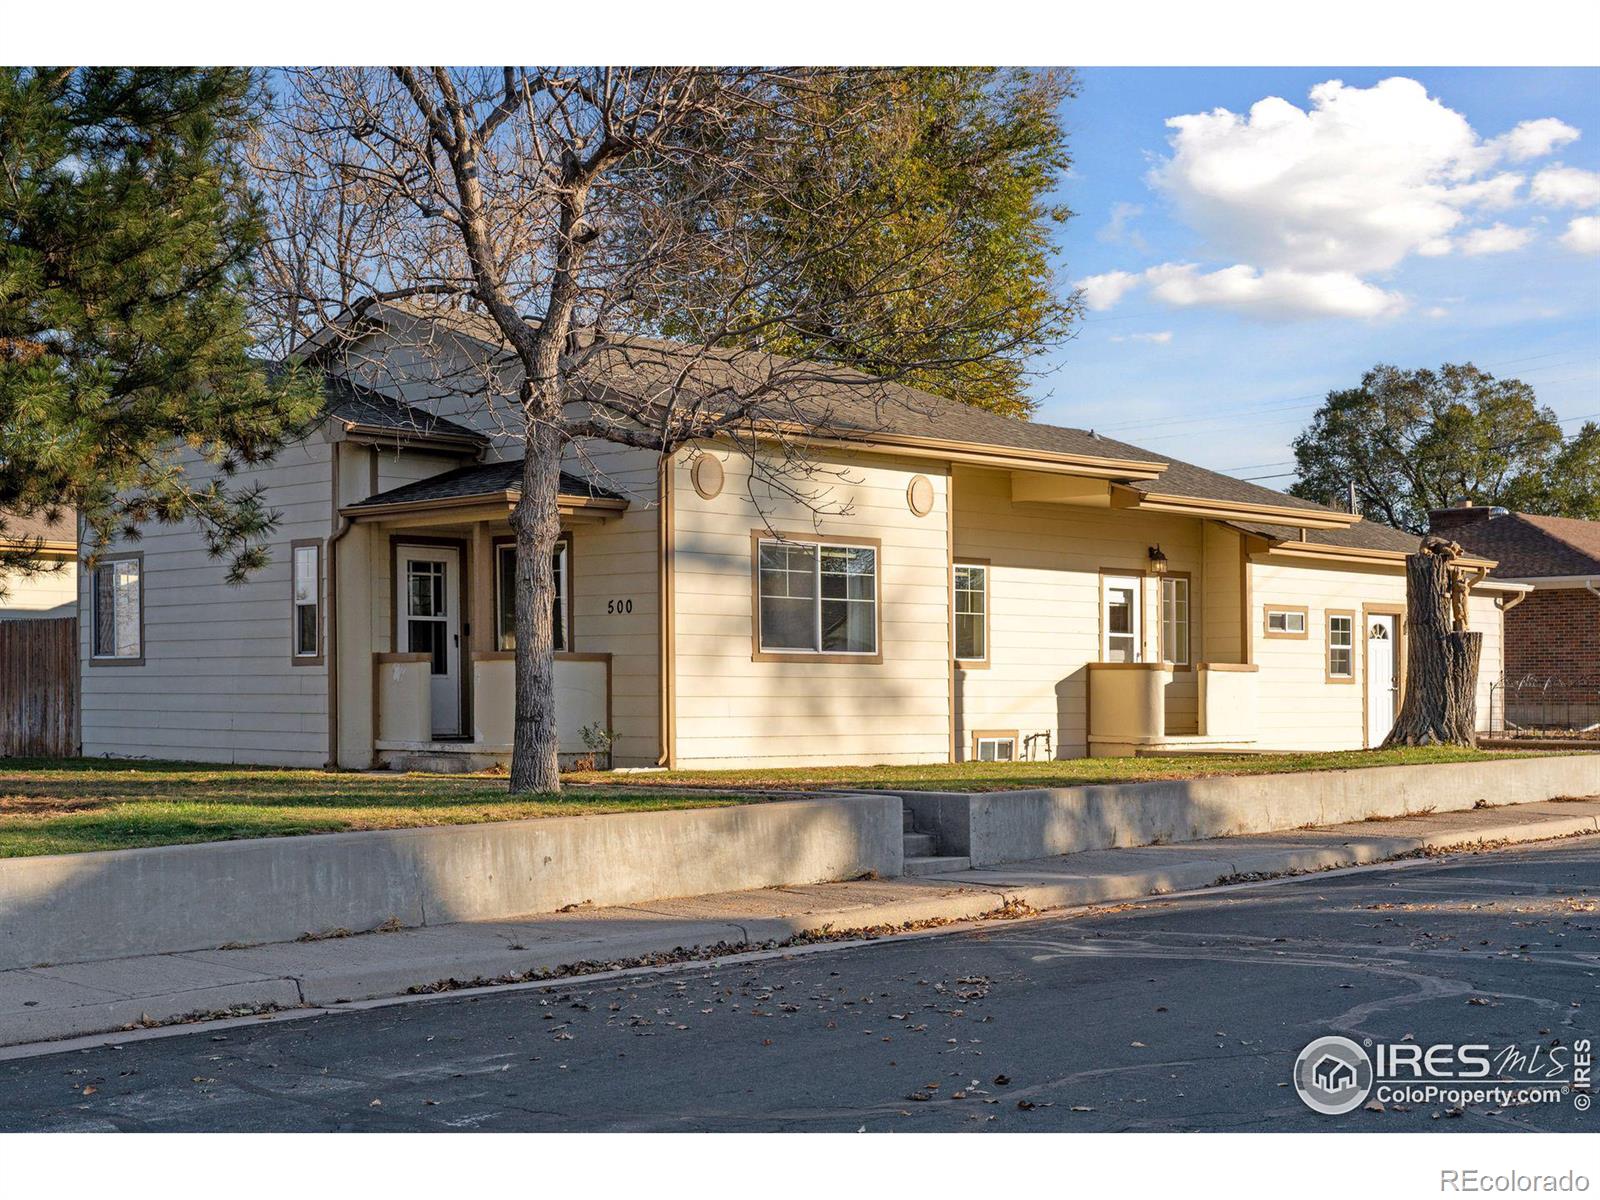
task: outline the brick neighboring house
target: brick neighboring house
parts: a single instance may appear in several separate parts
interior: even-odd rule
[[[1509,680],[1556,678],[1568,684],[1584,681],[1600,685],[1600,522],[1510,512],[1500,507],[1464,506],[1430,512],[1430,530],[1459,542],[1468,552],[1498,561],[1493,577],[1535,586],[1525,600],[1505,612],[1504,669]]]

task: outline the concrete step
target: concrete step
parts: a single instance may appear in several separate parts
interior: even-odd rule
[[[908,857],[904,861],[904,874],[908,876],[931,875],[970,869],[970,859],[965,856],[926,856]]]
[[[902,813],[903,819],[903,831],[906,833],[911,833],[915,831],[913,815],[910,809],[903,807]]]
[[[909,859],[915,857],[926,857],[936,854],[937,846],[933,836],[925,833],[905,833],[903,837],[905,858]]]

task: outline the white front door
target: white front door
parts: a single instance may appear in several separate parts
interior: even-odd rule
[[[409,545],[397,546],[398,651],[431,656],[431,697],[432,731],[435,737],[459,736],[462,732],[460,648],[460,553],[454,548]]]
[[[1366,673],[1367,745],[1379,746],[1393,727],[1399,701],[1398,619],[1395,615],[1376,614],[1368,616],[1365,664]]]
[[[1131,663],[1142,660],[1142,602],[1141,579],[1135,576],[1103,576],[1102,581],[1103,592],[1101,624],[1103,631],[1101,661]]]

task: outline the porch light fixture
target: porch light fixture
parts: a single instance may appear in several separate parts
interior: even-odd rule
[[[1158,544],[1148,548],[1148,556],[1152,573],[1160,576],[1166,572],[1168,563],[1167,557]]]

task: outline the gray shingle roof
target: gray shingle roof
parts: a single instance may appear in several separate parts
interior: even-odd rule
[[[1347,528],[1337,529],[1312,529],[1306,531],[1305,540],[1311,543],[1356,549],[1395,551],[1408,554],[1415,552],[1420,544],[1419,536],[1375,522],[1363,520]],[[1278,541],[1301,541],[1301,532],[1298,527],[1231,520],[1228,525]]]
[[[520,496],[522,465],[520,459],[463,467],[379,493],[349,506],[354,509],[401,504],[418,504],[445,500],[507,495]],[[624,501],[622,497],[578,476],[563,471],[560,476],[560,494],[565,497]]]
[[[712,409],[750,395],[772,382],[779,396],[761,415],[772,421],[794,420],[822,435],[866,442],[883,434],[1024,452],[1121,460],[1163,469],[1158,479],[1131,481],[1130,485],[1146,495],[1182,496],[1327,513],[1337,510],[1183,462],[1087,430],[1005,417],[842,366],[808,362],[758,351],[706,350],[660,339],[611,336],[583,341],[574,367],[594,390],[610,389],[635,396],[669,396],[679,408],[697,401]],[[493,321],[483,314],[434,307],[414,299],[394,302],[390,306],[504,351],[505,343]]]
[[[75,544],[77,540],[77,524],[74,514],[69,510],[62,510],[55,520],[48,520],[43,512],[24,517],[12,513],[0,512],[0,542],[16,542],[38,540],[48,543],[62,543]]]
[[[470,428],[412,406],[396,398],[353,383],[347,379],[331,374],[324,375],[324,393],[327,399],[325,414],[333,418],[368,428],[392,431],[398,435],[445,436],[461,438],[484,444],[489,440]]]

